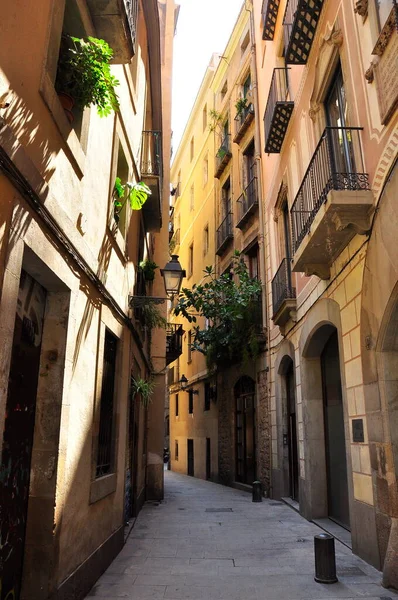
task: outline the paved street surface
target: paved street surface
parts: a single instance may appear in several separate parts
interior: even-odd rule
[[[123,550],[94,587],[87,598],[100,597],[112,600],[123,597],[133,600],[157,599],[180,600],[200,599],[207,600],[225,599],[230,600],[350,599],[363,598],[378,600],[398,599],[398,595],[380,586],[381,574],[352,554],[346,546],[336,542],[336,557],[339,582],[331,585],[318,584],[314,580],[313,536],[322,530],[308,522],[283,503],[267,500],[257,504],[251,502],[251,495],[237,490],[170,472],[165,472],[166,486],[165,500],[159,505],[147,503],[141,512]]]

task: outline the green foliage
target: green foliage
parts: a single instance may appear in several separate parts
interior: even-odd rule
[[[143,320],[144,324],[147,328],[151,330],[155,328],[167,329],[167,322],[166,318],[162,316],[160,312],[155,303],[148,300],[142,307]]]
[[[122,184],[121,179],[116,177],[113,191],[114,205],[114,217],[116,222],[118,223],[120,213],[128,199],[132,210],[140,210],[148,197],[152,193],[149,187],[145,183],[141,182],[132,184],[128,182],[126,184]]]
[[[158,265],[153,261],[147,259],[140,262],[139,265],[140,270],[143,272],[144,276],[147,281],[153,281],[155,275],[155,271],[158,267]]]
[[[227,153],[227,151],[222,145],[218,150],[216,154],[217,158],[219,158],[221,161],[224,158]]]
[[[237,116],[240,116],[247,107],[247,98],[246,98],[240,97],[242,98],[239,98],[235,105],[235,107],[237,111]]]
[[[83,108],[94,104],[97,108],[97,112],[101,117],[108,116],[111,112],[119,110],[119,104],[115,89],[119,85],[119,81],[111,74],[110,67],[113,51],[104,40],[91,37],[85,39],[68,36],[63,36],[61,46],[60,57],[56,83],[56,90],[71,95],[79,107]]]
[[[209,131],[212,132],[217,131],[221,134],[222,128],[222,118],[221,113],[212,108],[209,112],[210,121],[209,126]]]
[[[130,202],[130,206],[132,210],[140,210],[146,201],[149,195],[153,194],[152,193],[149,187],[143,182],[138,182],[140,183],[130,184],[128,183],[127,185],[130,189],[129,198]]]
[[[133,399],[137,395],[139,395],[142,403],[146,409],[152,401],[151,397],[154,392],[154,389],[156,385],[154,381],[152,380],[147,381],[141,378],[134,379],[134,377],[131,381],[131,394]]]
[[[216,277],[212,266],[206,267],[203,283],[199,285],[194,284],[191,290],[184,287],[174,310],[175,316],[182,315],[191,323],[197,323],[196,314],[207,319],[209,323],[209,327],[202,329],[197,324],[194,328],[194,340],[191,348],[204,354],[209,368],[222,367],[235,362],[242,362],[258,355],[258,349],[259,302],[261,291],[261,283],[257,279],[250,277],[247,267],[236,250],[233,260],[233,273],[237,281],[231,279],[229,273]]]

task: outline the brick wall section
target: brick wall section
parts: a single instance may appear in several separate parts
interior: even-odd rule
[[[264,370],[257,373],[257,397],[256,412],[257,424],[256,433],[257,455],[257,479],[261,481],[263,489],[269,496],[271,464],[271,442],[270,419],[268,385],[268,373]]]

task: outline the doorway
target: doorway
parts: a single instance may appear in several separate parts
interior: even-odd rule
[[[36,410],[36,404],[44,315],[46,303],[46,292],[42,286],[26,272],[22,269],[17,303],[6,409],[6,417],[4,430],[2,459],[0,470],[2,483],[1,506],[1,538],[0,551],[2,568],[1,577],[1,600],[6,598],[16,600],[20,597],[24,554],[32,452]]]
[[[287,412],[287,439],[288,451],[289,473],[289,495],[293,500],[298,501],[299,499],[299,474],[297,442],[296,409],[293,363],[291,360],[285,376],[286,388]]]
[[[187,473],[188,475],[193,477],[194,475],[194,440],[192,439],[188,439],[187,442]]]
[[[251,485],[256,478],[256,455],[255,432],[255,383],[251,378],[245,376],[240,379],[235,386],[236,422],[236,435],[235,439],[236,455],[236,481],[242,483]]]
[[[341,380],[338,341],[337,331],[335,330],[328,339],[321,353],[321,365],[323,397],[325,440],[328,516],[346,529],[350,529],[347,471],[345,436]]]

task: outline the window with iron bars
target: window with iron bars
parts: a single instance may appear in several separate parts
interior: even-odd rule
[[[113,432],[114,396],[116,365],[117,339],[107,329],[105,333],[103,366],[102,387],[100,405],[100,415],[98,443],[96,474],[96,479],[112,472],[113,450]]]

